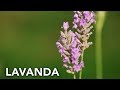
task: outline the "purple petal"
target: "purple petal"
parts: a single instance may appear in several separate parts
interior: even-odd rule
[[[69,27],[69,23],[67,22],[63,22],[63,27],[61,27],[65,29],[63,30],[67,30]]]

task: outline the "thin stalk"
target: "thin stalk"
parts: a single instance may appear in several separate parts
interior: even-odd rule
[[[96,46],[95,50],[97,51],[95,51],[96,57],[96,78],[98,79],[102,79],[103,77],[103,72],[102,59],[102,31],[105,20],[106,12],[104,11],[98,11],[97,13],[97,17],[96,30],[95,29],[96,33],[95,40]]]
[[[74,79],[76,79],[76,74],[74,74]]]
[[[79,74],[79,79],[82,79],[82,68]],[[81,62],[83,59],[84,51],[83,49],[83,53],[81,55]]]

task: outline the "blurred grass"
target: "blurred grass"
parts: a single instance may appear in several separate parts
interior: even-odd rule
[[[57,78],[59,79],[63,78],[64,79],[68,79],[73,78],[73,75],[66,73],[66,69],[62,67],[62,59],[59,54],[55,44],[59,37],[59,33],[61,29],[62,22],[65,21],[71,21],[73,13],[69,11],[43,11],[35,12],[37,11],[21,12],[2,12],[1,10],[0,15],[0,79],[5,78],[12,78],[10,79],[19,78],[23,78],[46,79],[53,79]],[[120,18],[120,12],[108,12],[107,17],[107,19],[103,29],[103,58],[103,78],[120,78],[120,72],[119,70],[120,66],[119,62],[120,63],[119,59],[120,59],[119,53],[120,47],[120,43],[118,39],[120,38],[119,31],[120,33],[120,28],[119,24]],[[15,67],[20,67],[25,68],[23,67],[29,68],[29,67],[33,68],[38,67],[38,68],[43,67],[50,67],[51,69],[55,67],[58,68],[60,75],[59,77],[5,77],[5,71],[4,71],[6,67],[11,68],[11,69]],[[84,57],[85,63],[85,67],[83,70],[83,75],[85,79],[89,79],[96,78],[95,73],[95,43],[95,35],[93,34],[90,39],[90,41],[93,41],[93,45],[88,49],[85,52]]]
[[[96,78],[98,79],[102,79],[103,77],[103,66],[102,53],[102,30],[103,32],[102,28],[103,29],[106,18],[106,13],[108,12],[104,11],[98,11],[96,15],[96,20],[97,18],[96,22],[97,21],[96,25],[95,36],[95,45],[96,43],[95,47],[96,53],[95,51],[96,55],[95,59],[96,61]]]

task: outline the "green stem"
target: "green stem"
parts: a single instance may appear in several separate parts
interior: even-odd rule
[[[82,68],[79,74],[79,79],[82,79]],[[81,56],[81,62],[83,59],[84,51],[83,49]]]
[[[74,74],[74,79],[76,79],[76,74]]]
[[[96,41],[96,50],[95,48],[96,52],[96,78],[98,79],[102,79],[103,77],[103,72],[102,59],[102,29],[104,24],[106,12],[104,11],[98,11],[97,13],[97,17],[96,30],[95,43]]]
[[[80,72],[79,79],[82,79],[82,69]]]

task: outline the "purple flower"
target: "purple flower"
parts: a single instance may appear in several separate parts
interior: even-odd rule
[[[63,27],[61,27],[65,29],[63,30],[67,30],[69,27],[69,23],[67,22],[63,22]]]
[[[83,11],[83,14],[88,15],[89,15],[90,11]]]
[[[78,61],[74,58],[72,60],[72,64],[74,65],[78,65]]]
[[[84,11],[83,13],[86,20],[89,22],[91,20],[95,20],[93,19],[94,17],[94,13],[90,11]]]
[[[67,68],[67,70],[71,71],[72,72],[77,72],[75,71],[74,70],[73,66],[78,65],[79,65],[79,58],[81,54],[81,50],[79,46],[80,46],[81,43],[80,42],[77,38],[78,37],[74,34],[76,33],[74,33],[70,30],[66,33],[63,32],[63,34],[62,32],[63,36],[60,36],[60,40],[59,38],[58,42],[56,42],[57,48],[60,50],[58,50],[61,55],[63,58],[63,66]],[[63,23],[63,26],[66,31],[67,31],[68,27],[67,23]],[[69,46],[67,49],[66,46]],[[65,37],[64,36],[64,34],[66,34]],[[70,64],[72,65],[69,65]]]
[[[64,47],[58,42],[56,42],[57,48],[59,48],[59,49]]]
[[[79,18],[75,18],[74,21],[74,23],[77,23],[75,24],[79,23],[80,19]]]
[[[83,59],[80,63],[81,67],[84,67],[84,62]]]
[[[77,72],[81,70],[81,69],[80,65],[74,65],[73,67],[75,72]]]
[[[90,13],[88,14],[86,14],[84,15],[86,20],[89,22],[90,21],[92,17],[91,17]]]
[[[74,42],[73,40],[71,47],[76,47],[77,43],[74,38]]]
[[[75,29],[77,29],[78,25],[77,27],[77,24],[73,23],[74,24],[73,27]]]
[[[64,48],[60,48],[59,51],[60,54],[63,54],[64,52]]]
[[[78,14],[75,13],[74,15],[74,19],[77,19],[78,18]]]
[[[68,57],[64,57],[66,58],[63,58],[63,61],[64,63],[69,62],[69,58]]]
[[[87,22],[86,21],[85,19],[80,19],[80,24],[79,25],[83,27],[85,26]]]
[[[78,65],[78,60],[81,54],[81,50],[78,46],[80,45],[79,41],[80,42],[76,37],[75,35],[74,38],[72,39],[74,39],[71,46],[71,58],[72,62],[74,65]]]
[[[74,11],[74,17],[73,24],[73,28],[77,29],[79,27],[83,27],[89,22],[95,23],[96,22],[94,16],[95,18],[94,12],[92,11]]]
[[[84,66],[84,64],[83,59],[79,65],[74,65],[73,68],[75,72],[77,72],[81,70]]]
[[[74,14],[74,19],[73,23],[75,24],[79,23],[80,19],[77,13]]]

